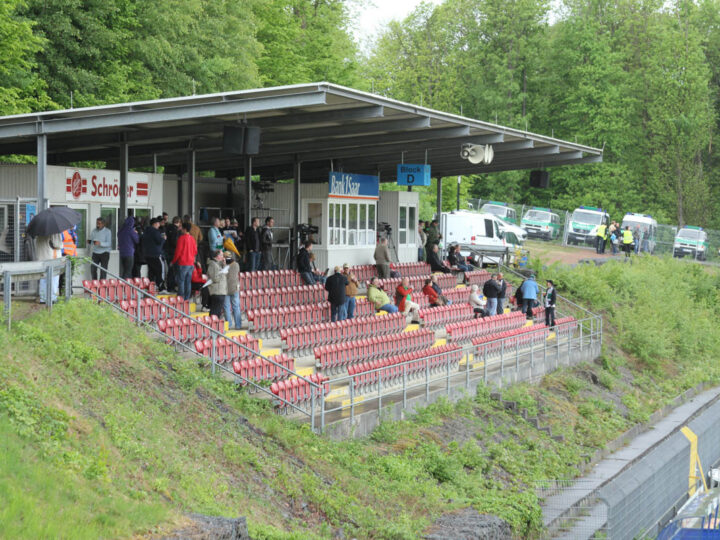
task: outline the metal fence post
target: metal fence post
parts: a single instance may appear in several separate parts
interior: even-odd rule
[[[349,383],[350,408],[350,413],[351,425],[354,418],[354,377],[351,377]]]
[[[382,370],[378,372],[378,415],[380,415],[381,407],[382,409]]]
[[[426,403],[429,402],[429,358],[425,358],[426,370]]]
[[[11,328],[11,319],[12,285],[12,280],[11,275],[9,271],[4,271],[4,292],[5,308],[4,306],[5,315],[7,318],[7,326],[9,332]]]
[[[136,313],[136,324],[139,326],[141,322],[141,315],[140,317],[141,309],[141,300],[142,302],[141,293],[139,289],[138,291],[136,291],[137,302]]]
[[[66,302],[70,300],[72,295],[72,281],[73,277],[72,268],[72,263],[69,257],[67,257],[65,265],[65,300]]]
[[[488,372],[487,351],[487,347],[484,348],[483,357],[483,361],[484,379],[484,383],[487,384],[488,376]]]
[[[325,421],[325,395],[324,388],[321,382],[320,386],[321,392],[320,398],[321,414],[321,419],[320,434],[324,433]]]
[[[519,342],[520,340],[516,338],[516,376],[519,372]]]
[[[20,198],[17,196],[14,209],[15,210],[14,233],[13,241],[14,243],[14,249],[13,258],[14,262],[20,262],[21,257],[20,238]],[[40,211],[40,208],[36,208],[37,211]]]
[[[311,398],[311,431],[315,433],[315,397],[316,399],[315,392],[315,388],[311,387],[310,386]]]
[[[407,408],[406,407],[406,403],[407,379],[407,365],[404,365],[403,368],[403,409]]]
[[[212,334],[211,356],[211,360],[212,364],[211,371],[213,375],[215,374],[216,366],[216,339],[217,341],[216,333]]]
[[[505,340],[504,338],[501,342],[501,382],[504,378],[504,352]]]
[[[471,352],[471,349],[468,349],[466,353],[466,379],[465,386],[466,384],[466,389],[469,389],[469,378],[470,368],[471,354],[472,354],[472,355],[474,360],[474,353],[473,355]]]
[[[449,356],[446,355],[445,359],[446,363],[446,393],[448,397],[450,394],[450,361]]]
[[[580,353],[582,353],[583,349],[583,323],[581,322],[579,326],[580,326]]]
[[[48,309],[48,311],[52,312],[53,296],[54,289],[53,284],[53,269],[52,265],[48,264],[46,271],[46,302]]]

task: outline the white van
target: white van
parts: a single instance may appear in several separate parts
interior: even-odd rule
[[[516,210],[508,205],[508,203],[495,201],[490,201],[482,206],[480,210],[481,213],[489,213],[497,216],[504,221],[511,224],[517,224],[517,217]]]
[[[567,243],[572,244],[587,243],[594,244],[598,228],[602,224],[609,225],[609,217],[608,213],[597,207],[581,206],[572,213],[567,234]]]
[[[651,254],[654,252],[656,244],[657,222],[651,215],[636,213],[626,213],[622,221],[621,230],[625,230],[628,225],[633,234],[638,227],[641,235],[640,247],[640,252],[646,252]]]
[[[505,253],[508,248],[513,252],[521,243],[514,233],[501,231],[498,217],[492,214],[486,214],[464,211],[455,211],[447,213],[441,213],[440,230],[443,246],[448,246],[452,244],[461,244],[461,254],[467,256],[474,249],[485,252],[492,252]],[[485,263],[496,264],[501,261],[501,256],[496,257],[485,257],[483,259]]]

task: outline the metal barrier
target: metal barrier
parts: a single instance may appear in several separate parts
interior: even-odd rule
[[[320,404],[323,409],[325,399],[323,387],[274,361],[251,349],[196,319],[195,323],[199,325],[212,336],[211,361],[211,370],[214,375],[217,370],[230,374],[236,381],[241,380],[255,389],[268,395],[275,400],[310,418],[311,428],[315,431],[316,392],[319,396]],[[312,389],[310,412],[274,394],[267,388],[250,379],[241,376],[222,364],[216,361],[216,344],[218,338],[222,338],[251,353],[255,357],[260,358],[287,373],[308,383]],[[138,298],[150,299],[164,304],[167,309],[185,318],[189,315],[164,302],[155,296],[94,263],[88,262],[90,266],[105,272],[114,279],[135,291]],[[136,325],[148,328],[173,342],[175,346],[202,357],[200,353],[185,343],[175,339],[163,332],[155,325],[147,321],[143,321],[140,315],[141,310],[137,308],[135,316]],[[118,303],[114,303],[98,294],[83,287],[85,292],[111,306],[123,314],[128,315]]]
[[[11,330],[11,322],[13,287],[13,281],[16,285],[31,280],[46,279],[46,305],[48,310],[52,312],[53,282],[53,276],[62,274],[66,274],[65,301],[69,300],[71,295],[72,269],[71,261],[66,258],[45,261],[0,263],[0,272],[3,276],[4,312],[7,319],[7,328]]]
[[[466,345],[458,349],[464,366],[453,369],[453,363],[447,358],[443,365],[444,371],[432,373],[434,360],[442,360],[452,354],[458,354],[458,350],[448,352],[432,353],[432,348],[421,358],[365,371],[361,375],[376,374],[377,388],[371,392],[363,393],[357,391],[354,380],[358,375],[349,375],[331,380],[333,387],[348,386],[347,399],[336,406],[321,410],[320,424],[324,428],[327,414],[335,413],[342,416],[348,410],[351,423],[354,419],[358,408],[376,405],[378,411],[382,409],[384,403],[395,396],[398,403],[401,399],[404,410],[410,394],[422,395],[424,389],[425,401],[429,402],[430,393],[444,388],[445,394],[450,395],[451,389],[462,387],[468,390],[473,382],[498,382],[501,386],[506,382],[515,382],[532,380],[563,365],[571,365],[584,358],[595,358],[600,351],[602,329],[597,316],[574,321],[578,330],[563,339],[556,335],[555,342],[548,346],[548,339],[543,339],[541,344],[531,341],[529,345],[522,346],[516,335],[492,341],[499,344],[500,352],[499,358],[489,361],[486,348],[483,356],[475,357],[478,346]],[[400,384],[383,386],[382,372],[397,369],[403,374]],[[422,361],[424,374],[420,381],[409,381],[409,367]],[[548,328],[544,327],[535,331],[546,332]],[[513,340],[515,345],[505,346]]]

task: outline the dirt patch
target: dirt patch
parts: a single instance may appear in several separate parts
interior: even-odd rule
[[[495,516],[482,514],[472,508],[466,508],[455,512],[446,514],[437,519],[434,523],[426,532],[424,538],[428,540],[501,540],[512,538],[511,529],[508,523]]]
[[[578,246],[578,247],[565,246],[539,241],[527,241],[525,247],[530,251],[530,257],[539,259],[544,264],[548,264],[559,263],[571,265],[578,264],[581,260],[590,258],[597,259],[609,259],[618,258],[625,255],[621,253],[615,256],[607,252],[603,255],[596,254],[594,248]]]
[[[195,514],[189,516],[190,522],[185,526],[164,536],[160,537],[163,540],[250,540],[248,532],[246,520],[244,517],[233,519]]]

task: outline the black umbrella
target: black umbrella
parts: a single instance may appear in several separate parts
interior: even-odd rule
[[[26,231],[31,237],[44,236],[48,236],[60,233],[71,228],[80,222],[82,218],[81,214],[67,207],[53,207],[42,211],[33,218],[28,225]]]

